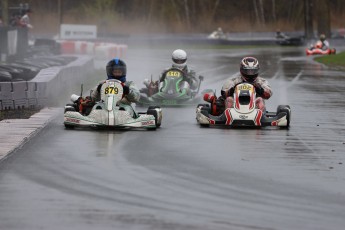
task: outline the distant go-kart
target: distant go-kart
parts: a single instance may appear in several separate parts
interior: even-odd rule
[[[252,127],[275,126],[288,128],[290,125],[291,114],[291,110],[289,105],[279,105],[276,112],[271,112],[263,111],[259,109],[255,108],[255,103],[256,95],[255,88],[252,84],[246,83],[242,83],[235,86],[234,97],[234,103],[233,108],[228,108],[222,113],[218,116],[211,115],[211,108],[210,104],[199,104],[196,109],[196,119],[198,123],[202,126],[219,125],[223,126],[236,127]]]
[[[160,107],[156,106],[150,106],[146,112],[138,113],[129,105],[122,105],[118,102],[123,98],[123,87],[121,82],[114,79],[106,81],[101,87],[100,91],[101,95],[101,100],[94,105],[88,115],[79,112],[79,106],[77,102],[78,96],[74,94],[71,97],[73,104],[68,104],[65,106],[64,119],[64,124],[67,129],[71,129],[75,127],[107,128],[138,128],[155,129],[160,127],[162,119],[162,111]]]
[[[179,106],[194,105],[201,101],[201,97],[199,91],[201,82],[203,79],[203,77],[199,75],[199,84],[198,89],[194,90],[190,89],[190,85],[185,80],[185,75],[180,69],[176,68],[170,68],[163,73],[163,85],[159,90],[159,82],[151,80],[148,86],[144,88],[140,89],[141,95],[139,102],[136,104],[143,105],[149,105],[172,106]]]
[[[320,41],[318,41],[315,45],[310,47],[311,48],[306,48],[306,55],[327,55],[336,54],[336,49],[332,48],[322,48],[322,42]]]

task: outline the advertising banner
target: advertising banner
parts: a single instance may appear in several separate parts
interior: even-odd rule
[[[85,25],[67,24],[62,24],[60,28],[60,39],[93,39],[97,38],[97,26],[95,25]]]

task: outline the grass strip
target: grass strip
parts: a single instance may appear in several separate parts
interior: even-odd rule
[[[328,55],[317,57],[314,60],[329,66],[333,66],[333,67],[337,66],[340,67],[345,67],[345,52],[341,52],[341,53],[333,55]]]

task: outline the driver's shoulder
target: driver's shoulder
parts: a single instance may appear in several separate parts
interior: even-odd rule
[[[107,80],[107,79],[103,80],[102,80],[98,82],[98,85],[100,85],[104,84]]]
[[[257,80],[267,82],[267,79],[261,76],[259,76],[258,75]]]
[[[135,85],[135,82],[133,81],[126,81],[124,84],[128,86],[131,85]]]

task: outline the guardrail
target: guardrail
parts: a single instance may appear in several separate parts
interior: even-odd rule
[[[32,79],[28,81],[0,82],[0,110],[31,108],[42,108],[48,105],[54,101],[54,99],[61,95],[61,91],[65,92],[70,91],[70,87],[71,87],[81,83],[84,76],[89,72],[94,70],[93,59],[91,56],[76,56],[79,58],[65,66],[51,67],[43,69]]]

